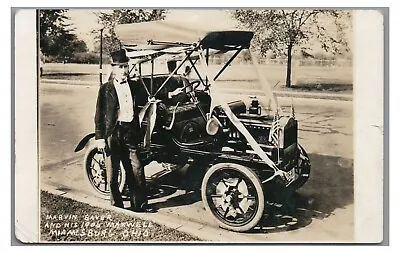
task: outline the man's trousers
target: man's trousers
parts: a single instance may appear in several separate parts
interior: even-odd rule
[[[147,203],[146,184],[144,172],[144,169],[139,160],[137,154],[135,139],[138,130],[135,131],[132,123],[117,123],[114,132],[108,140],[109,148],[109,153],[111,157],[111,164],[107,163],[107,177],[109,182],[111,193],[111,204],[115,206],[123,207],[123,202],[118,182],[120,165],[121,163],[126,173],[126,181],[129,188],[130,195],[131,209],[140,209],[143,205]]]

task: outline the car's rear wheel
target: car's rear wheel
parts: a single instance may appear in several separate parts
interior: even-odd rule
[[[102,153],[95,147],[89,148],[85,154],[83,165],[83,169],[85,180],[88,184],[88,187],[94,195],[100,198],[106,199],[110,199],[110,191],[109,186],[107,183],[107,174],[105,161]],[[119,183],[119,188],[121,193],[125,185],[126,179],[125,171],[120,163],[120,169],[118,181]]]
[[[257,175],[250,169],[242,165],[230,163],[220,163],[213,166],[207,171],[203,180],[201,189],[203,202],[206,208],[216,219],[219,226],[229,230],[240,232],[248,231],[256,226],[262,217],[264,210],[264,195],[261,182]]]

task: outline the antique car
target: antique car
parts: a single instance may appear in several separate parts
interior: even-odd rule
[[[268,208],[267,202],[281,203],[289,212],[292,205],[290,199],[296,190],[306,182],[310,174],[310,162],[306,152],[298,142],[298,122],[295,117],[294,109],[284,114],[270,85],[259,75],[267,102],[265,106],[257,97],[252,97],[249,104],[242,100],[225,101],[225,97],[216,83],[223,72],[242,51],[249,50],[253,35],[251,31],[232,30],[207,32],[198,40],[189,41],[161,40],[156,36],[164,36],[165,29],[163,21],[143,23],[119,25],[116,30],[124,48],[131,59],[131,80],[137,83],[142,101],[137,102],[141,108],[139,115],[143,140],[139,147],[140,157],[144,165],[150,166],[156,161],[163,169],[154,174],[146,177],[150,188],[168,184],[187,191],[200,191],[204,206],[221,227],[235,231],[248,231],[256,226]],[[107,197],[109,193],[106,176],[104,159],[107,157],[90,144],[90,140],[94,137],[93,133],[84,137],[75,150],[77,152],[87,147],[83,165],[85,176],[91,187],[98,195]],[[227,54],[231,57],[214,76],[209,67],[210,56],[214,54]],[[170,67],[168,74],[158,74],[154,72],[156,60],[161,60]],[[149,26],[154,28],[144,44],[137,43],[137,34],[149,33]],[[170,99],[166,94],[179,87],[183,89],[183,93]],[[124,171],[121,167],[120,178],[120,191],[126,191]],[[250,51],[256,71],[260,75],[259,65]],[[149,74],[144,74],[145,64],[149,65]],[[164,32],[157,33],[154,27]]]

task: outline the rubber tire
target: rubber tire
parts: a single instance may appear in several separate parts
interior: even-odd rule
[[[85,181],[87,184],[87,188],[97,197],[103,199],[109,200],[110,198],[110,192],[106,193],[100,191],[94,186],[89,178],[88,172],[88,166],[90,166],[92,157],[97,153],[97,148],[95,147],[89,147],[86,152],[84,157],[83,164],[83,170]],[[126,181],[126,176],[125,171],[121,166],[121,181],[119,187],[120,192],[122,192],[124,188]]]
[[[265,204],[264,198],[264,194],[262,184],[259,178],[252,170],[247,167],[238,164],[230,163],[219,163],[212,166],[206,173],[203,179],[201,189],[202,200],[205,207],[208,212],[213,215],[219,226],[225,229],[237,232],[243,232],[248,231],[255,227],[259,222],[263,216]],[[242,226],[232,226],[221,221],[213,214],[207,200],[206,191],[206,187],[211,176],[216,172],[227,167],[241,173],[245,176],[253,183],[256,189],[258,200],[258,205],[256,214],[252,220],[246,224]]]

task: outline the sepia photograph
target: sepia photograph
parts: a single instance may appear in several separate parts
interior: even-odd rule
[[[36,26],[37,98],[37,110],[38,242],[44,243],[266,243],[356,243],[357,201],[355,123],[355,69],[354,22],[357,11],[348,9],[267,9],[134,9],[48,9],[35,9]],[[378,118],[376,128],[384,130]],[[374,231],[379,239],[383,231]]]

